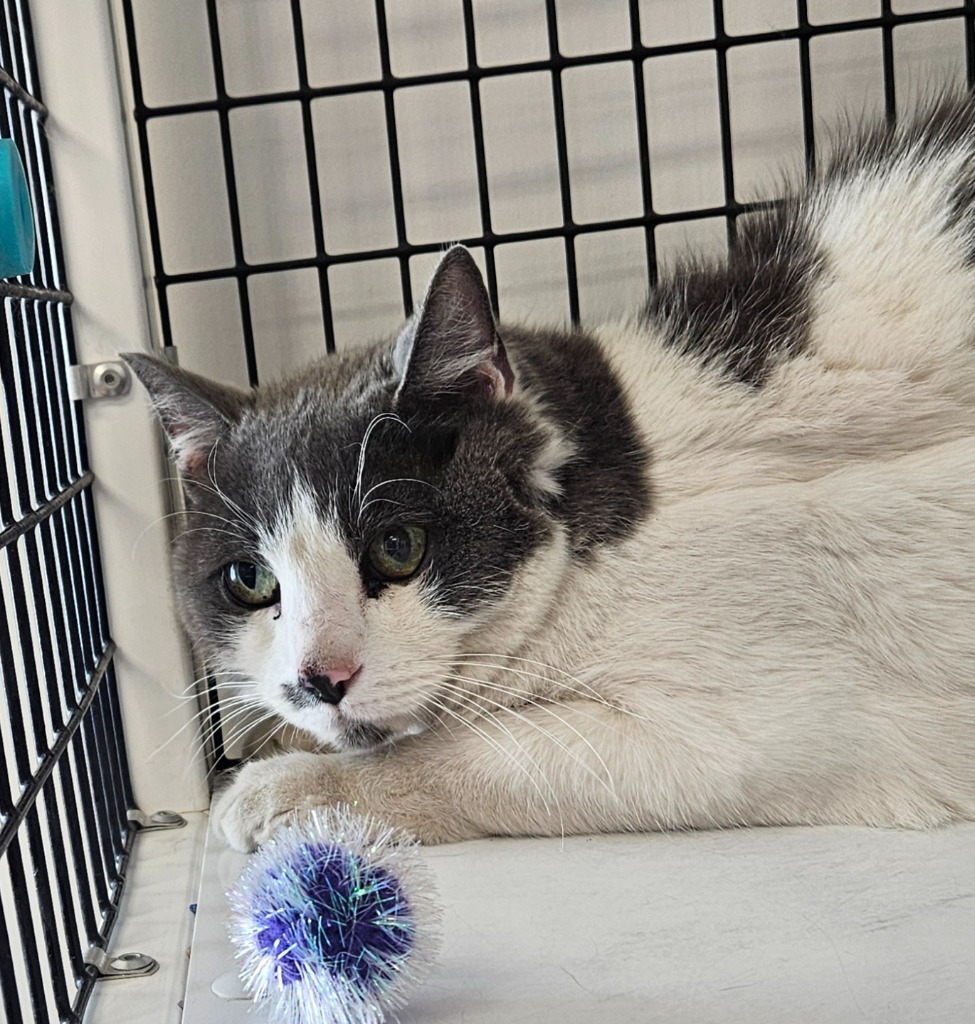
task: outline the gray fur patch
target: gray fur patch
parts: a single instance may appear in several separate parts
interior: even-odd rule
[[[350,557],[360,566],[364,598],[379,597],[387,587],[419,585],[429,605],[467,614],[502,597],[522,564],[550,537],[557,523],[565,527],[574,553],[582,557],[627,535],[651,509],[646,472],[649,456],[640,443],[619,384],[595,343],[582,333],[536,333],[514,330],[504,333],[528,401],[478,392],[434,397],[396,395],[398,381],[387,345],[329,358],[291,380],[255,391],[207,454],[208,477],[185,479],[187,509],[175,553],[175,578],[184,619],[195,638],[233,632],[249,612],[227,598],[220,569],[232,561],[258,560],[260,537],[282,519],[297,485],[314,495],[323,517],[336,515]],[[408,581],[391,583],[377,577],[365,557],[371,539],[399,523],[420,526],[427,530],[427,553],[418,573]],[[544,493],[536,486],[535,467],[554,430],[571,440],[572,460],[555,468],[558,494]],[[192,384],[182,373],[171,380],[170,407],[186,387],[193,405]]]
[[[803,204],[790,200],[779,207],[749,216],[740,223],[738,245],[721,264],[686,263],[650,293],[645,315],[662,331],[667,343],[708,364],[716,364],[734,380],[760,387],[775,364],[803,352],[810,318],[809,296],[821,263],[812,236],[805,223]]]

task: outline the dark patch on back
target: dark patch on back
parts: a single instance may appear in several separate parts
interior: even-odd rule
[[[517,357],[518,372],[523,383],[542,399],[545,410],[578,452],[561,472],[562,497],[553,507],[554,514],[568,527],[574,554],[584,557],[599,546],[620,541],[651,513],[652,501],[648,476],[650,456],[637,430],[625,393],[597,344],[584,333],[527,332],[508,329],[501,332]]]
[[[781,206],[748,216],[740,222],[738,244],[723,263],[708,264],[687,262],[651,292],[645,312],[650,321],[663,331],[665,343],[724,370],[734,380],[760,387],[775,364],[803,352],[810,318],[809,295],[821,263],[803,218],[801,204],[790,200]]]
[[[835,132],[831,143],[829,156],[816,176],[816,183],[831,184],[854,176],[864,170],[883,169],[902,160],[910,154],[916,158],[937,160],[949,150],[966,145],[970,147],[975,123],[975,104],[969,93],[949,93],[920,104],[911,116],[893,124],[881,119],[871,124],[847,126],[844,130]]]
[[[808,195],[835,188],[865,172],[877,173],[909,161],[915,165],[923,161],[937,162],[953,149],[975,150],[975,105],[970,95],[954,93],[933,98],[900,124],[889,124],[881,119],[867,125],[849,125],[836,134],[814,177],[766,212],[746,216],[739,221],[738,245],[725,260],[707,264],[688,261],[651,293],[646,310],[648,318],[663,332],[666,343],[725,371],[732,379],[760,387],[776,364],[800,354],[805,348],[810,318],[809,291],[824,267],[807,219]],[[962,225],[969,239],[968,263],[975,263],[975,159],[954,186],[946,208],[946,229]]]

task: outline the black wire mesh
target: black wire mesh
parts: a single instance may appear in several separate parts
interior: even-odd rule
[[[643,230],[650,280],[656,275],[656,230],[664,225],[718,217],[726,220],[729,241],[734,242],[736,220],[756,206],[737,196],[728,65],[728,53],[771,42],[794,40],[799,49],[802,127],[807,165],[815,165],[814,99],[810,62],[810,41],[872,30],[882,33],[884,106],[891,118],[896,108],[893,35],[898,27],[949,20],[964,24],[968,82],[975,73],[974,0],[933,9],[894,10],[892,0],[880,0],[878,16],[812,24],[806,0],[796,0],[795,27],[735,35],[726,30],[726,4],[721,0],[712,2],[713,32],[708,38],[648,46],[644,41],[645,6],[638,0],[628,0],[630,47],[592,54],[566,54],[560,49],[558,0],[544,0],[543,11],[549,51],[545,59],[486,65],[478,62],[474,0],[457,0],[462,7],[467,63],[463,69],[397,76],[391,66],[386,0],[374,0],[381,75],[368,80],[316,86],[309,83],[302,2],[290,0],[287,6],[294,37],[298,87],[262,93],[235,96],[226,84],[219,0],[204,0],[215,95],[212,99],[151,106],[144,101],[136,17],[139,0],[123,0],[124,28],[130,61],[140,159],[148,210],[149,237],[163,343],[174,344],[168,301],[172,288],[189,283],[227,279],[237,282],[242,339],[250,382],[257,385],[259,378],[249,281],[259,275],[312,269],[317,271],[326,348],[335,349],[330,273],[333,268],[393,258],[398,261],[404,311],[410,312],[414,299],[409,267],[411,257],[440,250],[445,242],[459,241],[483,251],[489,290],[497,307],[498,287],[495,255],[499,246],[554,238],[563,242],[569,313],[576,322],[581,315],[575,243],[582,236],[633,228]],[[580,222],[573,217],[573,194],[563,98],[563,77],[573,69],[628,64],[632,67],[636,126],[648,123],[644,63],[657,58],[687,53],[713,54],[717,81],[724,192],[722,203],[678,211],[655,209],[651,155],[645,132],[639,132],[637,148],[643,207],[640,215]],[[418,241],[410,239],[405,216],[396,97],[406,89],[460,82],[468,85],[481,230],[465,237]],[[331,251],[325,244],[320,183],[311,105],[322,98],[367,94],[382,95],[396,230],[396,244],[353,251]],[[291,102],[300,104],[314,236],[314,254],[300,259],[253,261],[245,257],[231,114],[242,109]],[[487,81],[539,71],[550,75],[562,214],[559,225],[529,230],[496,230],[492,225],[492,190],[488,180],[481,110],[482,88]],[[154,155],[148,132],[149,124],[207,112],[217,114],[233,249],[232,265],[168,273],[163,260],[163,239],[154,195]]]
[[[0,30],[0,80],[4,93],[2,136],[14,140],[25,164],[35,217],[38,251],[32,274],[0,283],[4,314],[0,323],[0,728],[0,1015],[8,1023],[80,1020],[95,980],[83,960],[88,947],[103,946],[116,917],[132,834],[126,815],[132,805],[114,674],[114,645],[109,634],[81,410],[68,394],[67,374],[75,356],[47,141],[28,10],[18,0],[4,0]]]

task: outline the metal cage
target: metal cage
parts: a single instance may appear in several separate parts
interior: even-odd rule
[[[10,0],[3,4],[0,46],[4,100],[2,136],[15,141],[26,166],[39,246],[32,274],[0,284],[4,313],[0,328],[0,576],[0,676],[4,706],[0,721],[0,821],[0,1002],[6,1022],[81,1020],[96,975],[86,961],[91,949],[103,947],[116,917],[134,829],[127,816],[132,804],[114,673],[114,647],[107,619],[84,421],[69,393],[69,369],[75,362],[70,293],[64,280],[62,250],[45,127],[47,113],[40,90],[29,12],[23,4]]]
[[[219,0],[206,0],[207,47],[212,61],[214,98],[162,105],[145,102],[140,65],[140,41],[135,15],[139,0],[123,0],[124,26],[128,50],[151,254],[163,347],[176,344],[169,315],[169,291],[182,284],[225,279],[236,281],[241,311],[241,338],[251,385],[260,383],[247,282],[263,274],[311,269],[317,271],[326,348],[335,351],[329,272],[331,268],[386,259],[398,260],[404,314],[411,312],[415,296],[408,263],[413,256],[440,251],[446,242],[459,242],[484,252],[487,283],[496,310],[500,302],[494,251],[500,246],[551,238],[563,241],[569,314],[575,323],[581,318],[575,246],[581,236],[634,227],[644,233],[649,284],[657,275],[656,229],[664,225],[717,217],[725,219],[729,243],[734,243],[736,219],[759,205],[741,198],[736,187],[729,91],[728,54],[772,42],[794,41],[798,48],[802,138],[806,165],[815,168],[814,88],[810,73],[810,44],[814,40],[874,30],[881,34],[883,106],[888,119],[896,115],[894,33],[899,27],[952,20],[964,33],[965,71],[969,85],[975,77],[975,2],[895,11],[895,0],[880,0],[878,16],[812,23],[807,0],[795,0],[795,26],[736,34],[726,27],[726,8],[735,6],[720,0],[711,2],[712,31],[703,37],[657,45],[645,43],[646,14],[641,0],[628,0],[628,46],[590,54],[565,54],[560,48],[558,1],[535,4],[543,21],[548,53],[543,58],[511,63],[478,63],[475,0],[458,0],[463,25],[466,67],[423,74],[397,74],[392,70],[385,0],[374,0],[379,74],[366,80],[314,86],[309,79],[302,0],[277,5],[286,10],[293,35],[297,87],[270,92],[233,93],[225,81]],[[467,85],[481,230],[477,233],[428,241],[411,240],[406,221],[396,97],[404,91],[449,83]],[[380,95],[383,103],[396,238],[394,245],[334,252],[326,245],[311,104],[325,98],[365,94]],[[300,103],[315,254],[299,260],[253,261],[245,256],[231,113],[247,108]],[[712,55],[718,99],[723,202],[675,211],[655,207],[653,163],[647,136],[647,95],[643,67],[649,61],[693,52]],[[481,87],[494,79],[541,72],[550,79],[561,208],[560,222],[537,230],[497,230],[492,223],[493,186],[489,179],[481,105]],[[169,271],[163,255],[164,232],[157,211],[154,182],[154,149],[147,130],[151,124],[208,112],[217,114],[233,250],[233,263],[187,272]],[[633,216],[582,221],[575,218],[562,82],[566,71],[623,64],[629,67],[633,85],[633,110],[642,210]]]

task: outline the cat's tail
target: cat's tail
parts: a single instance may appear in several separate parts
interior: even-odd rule
[[[647,313],[671,344],[725,370],[732,377],[760,387],[784,361],[809,354],[828,366],[899,369],[917,375],[953,367],[952,373],[974,371],[973,326],[975,319],[975,103],[970,96],[955,94],[932,100],[904,124],[847,128],[836,140],[814,176],[769,210],[740,218],[737,248],[719,264],[687,264],[652,292]]]

